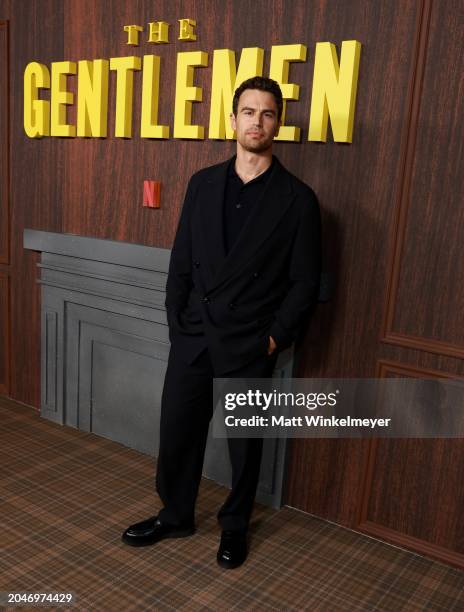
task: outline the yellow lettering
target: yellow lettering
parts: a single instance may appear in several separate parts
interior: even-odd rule
[[[107,137],[107,132],[108,86],[109,66],[108,60],[101,60],[87,61],[83,60],[78,62],[78,92],[77,115],[77,136],[82,137]]]
[[[271,50],[270,69],[270,77],[278,82],[281,88],[283,99],[283,108],[281,120],[281,125],[278,135],[273,138],[277,141],[288,141],[299,142],[300,138],[300,128],[293,126],[285,126],[286,100],[299,100],[299,85],[288,83],[290,61],[306,61],[306,57],[307,49],[305,45],[299,44],[292,45],[284,45],[272,46]]]
[[[193,86],[194,72],[194,66],[207,66],[208,62],[208,53],[200,51],[193,52],[184,52],[178,53],[177,58],[176,89],[174,117],[174,137],[179,138],[200,139],[204,139],[204,126],[191,125],[192,113],[192,101],[197,102],[202,101],[202,88]]]
[[[141,87],[140,134],[142,138],[167,139],[171,136],[171,126],[158,124],[161,58],[157,55],[131,56],[106,59],[53,62],[50,67],[31,61],[24,70],[24,103],[23,122],[25,134],[32,139],[45,136],[70,137],[108,137],[109,70],[116,71],[114,135],[119,138],[131,138],[132,132],[134,81],[134,71],[143,69]],[[361,49],[361,43],[355,40],[342,41],[339,55],[334,44],[329,42],[316,43],[309,123],[308,141],[326,142],[329,119],[334,142],[352,142]],[[231,141],[235,136],[228,117],[232,109],[234,91],[247,79],[263,74],[264,50],[258,47],[243,48],[238,65],[235,51],[228,49],[214,49],[211,79],[211,93],[208,138]],[[173,138],[204,139],[205,126],[192,124],[193,103],[203,101],[203,89],[194,84],[195,68],[208,66],[209,56],[205,51],[178,52],[177,59],[174,109]],[[274,140],[300,142],[301,129],[296,126],[285,125],[288,101],[299,100],[300,86],[289,82],[290,62],[306,62],[307,50],[303,43],[271,46],[269,76],[278,82],[282,90],[283,102],[280,131]],[[161,21],[149,23],[148,43],[159,44],[169,42],[169,23]],[[180,40],[195,40],[196,20],[180,19]],[[138,44],[141,26],[123,26],[129,36],[129,44]],[[67,123],[67,107],[72,104],[77,95],[76,125]],[[50,101],[40,99],[41,89],[50,89]],[[67,76],[77,74],[76,88],[69,86]]]
[[[168,35],[169,24],[160,20],[159,22],[149,22],[149,34],[147,42],[160,44],[169,42]]]
[[[72,75],[76,74],[76,62],[63,61],[61,62],[53,62],[51,65],[51,136],[72,137],[76,136],[76,127],[66,123],[66,105],[73,104],[74,95],[66,90],[67,80],[67,75]]]
[[[110,58],[110,69],[117,71],[116,102],[115,125],[115,137],[131,138],[132,133],[132,114],[133,92],[133,70],[141,70],[141,58],[133,56]]]
[[[125,30],[128,34],[128,39],[126,44],[128,45],[137,46],[139,45],[139,34],[142,30],[143,32],[143,27],[136,25],[126,25],[128,26],[124,26],[124,32]]]
[[[50,132],[50,102],[38,99],[38,88],[50,88],[50,73],[46,66],[36,62],[31,62],[26,67],[24,74],[24,130],[28,137],[33,138],[39,138],[43,136],[49,136]]]
[[[152,55],[145,55],[143,63],[142,105],[141,108],[141,137],[146,138],[161,138],[165,139],[169,138],[169,126],[157,125],[158,115],[159,82],[160,74],[160,57]]]
[[[338,62],[336,49],[334,44],[327,42],[317,43],[316,47],[312,94],[308,140],[313,141],[326,141],[328,120],[330,114],[333,137],[335,142],[352,142],[352,137],[361,46],[357,40],[342,41],[340,66]]]
[[[194,32],[194,28],[196,27],[196,21],[192,19],[179,19],[179,40],[192,41],[196,41],[197,38]]]
[[[249,78],[262,75],[264,51],[260,48],[243,48],[241,55],[238,71],[236,69],[235,52],[228,49],[215,50],[213,57],[209,134],[209,139],[234,139],[234,132],[227,119],[232,111],[233,94],[235,90],[244,81]]]

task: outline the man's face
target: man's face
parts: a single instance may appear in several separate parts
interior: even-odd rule
[[[231,126],[236,132],[237,146],[249,152],[258,153],[265,151],[271,148],[274,136],[277,135],[279,129],[278,112],[276,103],[274,97],[271,93],[259,90],[251,89],[247,89],[241,95],[238,102],[237,115],[231,114]]]

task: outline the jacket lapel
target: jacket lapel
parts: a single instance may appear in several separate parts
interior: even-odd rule
[[[201,199],[200,213],[201,217],[200,223],[203,237],[203,246],[206,255],[205,262],[208,272],[208,286],[212,281],[216,275],[218,267],[222,264],[226,256],[223,227],[223,207],[224,193],[227,177],[228,166],[231,160],[229,160],[215,167],[206,181],[202,184],[199,196]]]
[[[209,292],[225,282],[231,276],[238,272],[243,265],[250,260],[262,244],[266,240],[282,218],[293,199],[291,185],[288,173],[275,157],[275,166],[260,199],[255,205],[251,213],[232,248],[226,256],[225,251],[223,225],[223,200],[225,183],[227,176],[228,162],[221,166],[216,180],[210,183],[211,190],[209,205],[204,207],[205,212],[208,216],[203,218],[203,228],[207,229],[205,236],[212,274],[211,281],[206,288]]]

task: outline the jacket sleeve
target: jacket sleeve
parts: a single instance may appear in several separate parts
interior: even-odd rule
[[[274,314],[274,321],[268,334],[273,337],[278,349],[288,348],[297,337],[311,309],[316,304],[318,295],[321,269],[321,226],[318,200],[313,191],[308,188],[308,194],[302,206],[302,211],[298,228],[294,241],[289,264],[289,289],[279,308]]]
[[[195,188],[193,176],[188,185],[177,230],[171,254],[166,287],[166,295],[165,304],[167,313],[168,322],[170,326],[174,315],[177,315],[184,307],[188,299],[190,291],[193,285],[191,272],[192,268],[191,253],[191,222]]]

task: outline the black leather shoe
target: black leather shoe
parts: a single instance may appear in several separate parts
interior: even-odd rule
[[[168,538],[179,538],[193,535],[195,530],[193,526],[185,526],[179,527],[163,523],[159,520],[157,515],[146,520],[130,526],[124,532],[122,536],[122,541],[127,544],[133,546],[146,546],[154,544],[161,540]]]
[[[233,569],[239,567],[247,559],[247,535],[246,531],[232,531],[226,530],[222,532],[221,540],[217,555],[217,561],[220,566],[226,569]]]

